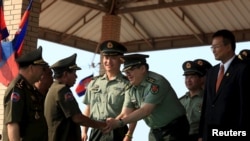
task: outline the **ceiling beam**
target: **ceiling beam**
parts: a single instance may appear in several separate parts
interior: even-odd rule
[[[118,9],[120,10],[116,12],[119,14],[123,14],[126,13],[137,12],[150,10],[154,10],[164,8],[170,8],[186,6],[191,5],[195,5],[208,3],[212,3],[222,1],[228,1],[226,0],[183,0],[181,1],[165,2],[159,1],[159,3],[155,4],[148,5],[142,6],[131,7],[127,7],[122,9]]]
[[[108,12],[109,9],[106,9],[105,7],[98,5],[97,4],[99,3],[95,4],[91,3],[83,1],[84,0],[63,0],[77,5],[78,5],[86,7],[100,11],[105,12],[105,13]]]

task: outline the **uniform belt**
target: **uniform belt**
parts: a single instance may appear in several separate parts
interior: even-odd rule
[[[166,125],[165,126],[153,129],[151,130],[154,132],[167,131],[171,130],[171,128],[175,126],[179,121],[187,119],[186,118],[185,114],[184,116],[181,116],[175,119]]]

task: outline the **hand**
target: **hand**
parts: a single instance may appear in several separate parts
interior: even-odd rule
[[[82,141],[87,141],[88,137],[87,133],[84,132],[82,135]]]
[[[110,131],[118,127],[119,127],[119,120],[112,118],[107,118],[106,121],[106,123],[109,128],[108,130]]]

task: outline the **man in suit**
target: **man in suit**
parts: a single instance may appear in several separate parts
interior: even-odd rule
[[[246,140],[248,133],[249,124],[247,117],[249,114],[249,110],[247,110],[249,99],[250,89],[249,85],[250,77],[250,71],[249,67],[238,58],[235,54],[236,42],[233,33],[227,30],[220,30],[213,34],[212,39],[212,51],[216,60],[220,61],[220,63],[211,68],[208,72],[206,80],[204,96],[201,118],[200,127],[200,139],[198,140],[209,141],[218,139],[223,139],[227,136],[228,137],[233,137],[237,140]],[[224,71],[221,71],[223,76],[220,84],[216,84],[219,79],[219,74],[221,66],[224,66]],[[216,91],[216,85],[218,86]]]

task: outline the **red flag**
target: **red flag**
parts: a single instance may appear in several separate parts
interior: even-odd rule
[[[75,92],[76,90],[77,95],[80,97],[84,95],[86,91],[87,87],[89,83],[92,79],[93,78],[93,74],[91,75],[90,75],[82,79],[77,86]]]
[[[15,51],[13,50],[12,43],[10,42],[3,42],[1,43],[3,48],[2,53],[3,58],[2,59],[0,62],[0,82],[7,87],[10,82],[12,80],[17,76],[18,72],[18,66],[15,60]]]
[[[23,47],[24,38],[27,30],[29,17],[30,11],[33,1],[34,0],[30,0],[30,2],[23,16],[22,17],[21,21],[19,25],[19,29],[18,29],[12,42],[13,44],[14,50],[16,51],[16,55],[19,56],[21,55]]]
[[[28,19],[31,7],[33,0],[31,0],[27,9],[22,17],[21,21],[19,25],[19,28],[15,35],[14,39],[10,42],[1,42],[2,50],[0,53],[2,57],[2,60],[0,60],[0,81],[3,85],[8,86],[8,85],[18,74],[18,66],[15,60],[16,55],[19,56],[21,55],[21,50],[22,52],[24,38],[27,30],[28,23]],[[1,26],[1,35],[3,35],[2,32],[2,23]],[[1,22],[2,20],[2,15],[1,17]],[[1,4],[2,2],[2,0],[1,0]]]
[[[3,2],[4,1],[0,0],[0,41],[1,41],[9,36],[9,35],[6,25],[4,17]],[[0,62],[2,59],[2,49],[3,51],[1,44],[0,46]]]

